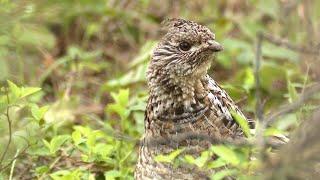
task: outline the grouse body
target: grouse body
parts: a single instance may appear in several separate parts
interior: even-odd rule
[[[149,97],[145,114],[145,134],[140,143],[139,156],[136,167],[135,176],[136,179],[206,179],[208,174],[192,167],[175,167],[171,164],[158,162],[153,159],[158,155],[169,153],[179,148],[188,148],[189,153],[197,155],[203,150],[207,148],[216,140],[231,140],[245,137],[243,132],[232,116],[233,112],[245,117],[229,96],[207,73],[207,71],[215,54],[223,49],[221,45],[215,40],[215,35],[206,27],[191,21],[180,19],[171,19],[166,21],[165,25],[167,32],[154,50],[147,72],[147,78],[149,90]]]

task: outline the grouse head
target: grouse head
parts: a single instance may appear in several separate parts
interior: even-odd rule
[[[191,21],[180,19],[169,19],[163,23],[166,29],[166,33],[161,40],[158,45],[154,50],[148,72],[148,77],[149,81],[154,78],[168,79],[168,78],[173,79],[178,82],[181,79],[189,78],[196,79],[206,74],[207,70],[210,66],[211,58],[217,52],[223,49],[219,43],[215,41],[215,34],[206,27]]]

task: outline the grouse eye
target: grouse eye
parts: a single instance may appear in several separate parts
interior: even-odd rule
[[[191,46],[191,44],[187,42],[182,42],[179,44],[179,48],[184,51],[186,51],[190,50]]]

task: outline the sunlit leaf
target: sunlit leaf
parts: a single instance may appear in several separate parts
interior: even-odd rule
[[[231,111],[231,114],[232,116],[235,120],[240,126],[246,136],[247,137],[251,137],[249,125],[248,121],[241,115],[239,114],[235,111]]]
[[[118,96],[117,98],[119,103],[123,106],[127,106],[129,99],[129,89],[121,89],[119,92]],[[117,101],[116,98],[115,100]]]
[[[116,103],[114,103],[107,105],[106,110],[109,113],[116,112],[121,118],[122,119],[126,119],[129,115],[130,112],[128,108],[127,108],[129,100],[129,90],[127,89],[120,89],[118,93],[116,93],[112,92],[111,95],[113,98],[115,102]]]
[[[236,154],[233,150],[226,146],[222,145],[214,145],[209,149],[217,155],[222,159],[231,164],[235,165],[239,164],[240,160],[238,158]]]
[[[48,111],[49,107],[50,106],[44,106],[39,108],[36,104],[32,104],[31,109],[32,116],[37,120],[38,120],[38,121],[42,119],[47,111]]]
[[[45,146],[51,151],[51,148],[52,150],[50,143],[46,140],[44,139],[42,140]]]
[[[188,154],[184,156],[184,160],[189,163],[192,164],[194,164],[195,160],[195,158],[191,155]]]
[[[41,175],[42,174],[47,173],[49,171],[49,167],[47,166],[40,166],[35,169],[36,173]]]
[[[88,138],[86,143],[89,148],[93,148],[95,146],[96,140],[96,135],[93,133],[92,133],[88,135]]]
[[[289,96],[289,102],[291,103],[297,99],[298,98],[298,94],[295,88],[291,82],[292,81],[288,80],[287,84]]]
[[[80,178],[82,174],[80,170],[78,169],[72,171],[64,170],[57,171],[55,172],[50,174],[50,177],[54,180],[70,180],[68,179],[75,180],[80,180]]]
[[[210,169],[219,168],[223,166],[226,166],[228,163],[224,160],[221,158],[217,158],[216,160],[208,162],[207,167]]]
[[[116,178],[121,176],[121,172],[117,170],[112,170],[108,171],[104,173],[105,179],[112,180],[116,179]]]
[[[268,136],[283,135],[284,133],[284,132],[278,129],[274,128],[268,128],[264,131],[264,135],[267,136]]]
[[[41,90],[41,88],[33,87],[22,87],[20,93],[21,91],[20,97],[22,98],[28,96],[37,92]]]
[[[69,135],[61,135],[57,136],[53,137],[53,138],[50,142],[50,149],[51,153],[53,153],[54,154],[70,137]]]
[[[242,87],[246,90],[247,90],[247,92],[252,88],[254,87],[255,80],[254,75],[252,69],[248,68],[246,68],[245,71],[244,82]]]
[[[164,154],[157,155],[154,159],[156,160],[154,161],[161,162],[172,163],[175,158],[185,150],[183,149],[178,149],[173,151],[167,155],[162,155]]]
[[[72,134],[72,140],[74,141],[75,145],[77,145],[81,143],[82,143],[82,137],[80,132],[76,130],[76,132],[75,130]]]
[[[99,154],[103,159],[108,158],[109,154],[110,156],[111,154],[115,148],[114,149],[113,145],[100,143],[98,144],[94,147],[94,152],[95,154]]]
[[[12,92],[16,98],[19,97],[20,97],[21,93],[21,91],[19,87],[15,84],[12,82],[8,80],[7,80],[9,87],[10,92]]]
[[[226,177],[231,176],[237,173],[238,171],[235,169],[227,169],[219,171],[215,173],[211,176],[211,179],[213,180],[220,180]]]

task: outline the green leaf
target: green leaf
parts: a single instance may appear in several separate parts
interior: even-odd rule
[[[46,140],[44,139],[42,140],[44,144],[50,151],[51,153],[51,146],[49,142]]]
[[[22,98],[33,94],[41,90],[41,88],[35,87],[22,87],[21,90],[20,98]]]
[[[89,148],[93,148],[95,146],[96,140],[96,135],[93,133],[92,133],[88,135],[88,138],[86,143]]]
[[[232,116],[235,120],[240,126],[242,129],[244,133],[247,137],[251,137],[249,125],[247,120],[242,116],[235,111],[233,110],[232,109],[231,114]]]
[[[184,156],[184,160],[190,164],[195,164],[194,161],[195,163],[195,158],[192,156],[188,154]]]
[[[48,172],[49,171],[49,167],[47,166],[40,166],[35,169],[35,170],[38,175],[41,175]]]
[[[233,165],[236,165],[240,163],[240,161],[237,156],[237,155],[233,150],[226,146],[222,145],[214,145],[209,149],[221,158],[227,162]]]
[[[115,102],[115,103],[110,104],[106,107],[106,111],[109,113],[115,112],[120,116],[122,120],[126,119],[129,115],[130,111],[127,107],[129,102],[129,90],[127,89],[121,89],[117,94],[115,93],[111,93],[111,95],[113,98]]]
[[[112,171],[108,171],[104,173],[105,179],[112,180],[116,179],[117,177],[121,177],[121,172],[117,170],[110,170]]]
[[[155,161],[159,162],[163,162],[172,163],[175,158],[185,150],[183,149],[178,149],[173,151],[167,155],[161,155],[163,154],[158,155],[154,158],[155,160]]]
[[[254,87],[255,80],[254,75],[254,74],[252,70],[253,69],[247,68],[245,70],[244,82],[242,87],[248,92],[250,92],[248,91]]]
[[[78,169],[77,169],[73,171],[63,170],[61,170],[50,174],[50,177],[54,180],[80,180],[80,178],[82,174],[80,170]]]
[[[71,173],[69,172],[71,171],[65,170],[59,170],[61,171],[57,171],[55,172],[50,174],[51,178],[56,179],[54,180],[62,179],[61,176],[65,176]]]
[[[75,145],[80,145],[78,144],[82,143],[82,136],[80,132],[81,131],[77,131],[77,130],[73,132],[72,135],[72,140],[73,140]]]
[[[284,132],[278,129],[270,127],[271,128],[269,128],[264,131],[264,135],[267,136],[272,136],[283,135],[284,133]]]
[[[44,142],[43,140],[43,142],[45,145],[45,147],[40,147],[34,148],[29,150],[28,152],[30,155],[43,156],[49,156],[51,155],[50,150],[50,144],[48,142]]]
[[[217,158],[216,160],[209,162],[208,161],[207,167],[210,169],[220,168],[220,167],[228,165],[227,164],[227,162],[221,158]]]
[[[15,98],[23,98],[30,95],[35,93],[41,90],[41,88],[35,87],[23,87],[19,88],[17,85],[12,82],[8,80],[7,80],[9,87],[10,92],[12,92]]]
[[[291,103],[297,99],[298,98],[298,94],[294,86],[291,82],[289,79],[287,83],[288,83],[287,87],[288,85],[289,100],[290,104]]]
[[[198,166],[200,168],[202,168],[204,166],[211,156],[210,152],[208,151],[203,151],[201,154],[201,156],[197,158],[194,162],[194,164]]]
[[[219,171],[215,173],[211,176],[211,179],[214,180],[220,180],[228,176],[234,175],[235,174],[239,172],[235,169],[226,169],[224,170]]]
[[[86,137],[88,137],[90,133],[91,135],[92,131],[90,128],[81,126],[75,126],[74,128],[75,130],[80,132],[80,133]]]
[[[125,107],[125,105],[126,107],[129,101],[129,89],[120,89],[119,92],[117,99],[114,99],[119,102],[119,104]]]
[[[113,145],[101,143],[97,144],[94,148],[94,153],[100,155],[102,159],[106,159],[110,156],[108,155],[111,155],[114,149],[115,149]]]
[[[15,84],[12,82],[8,80],[7,81],[7,82],[9,86],[9,91],[13,93],[16,98],[20,97],[21,91],[19,87]]]
[[[114,112],[118,114],[121,118],[122,120],[127,118],[129,114],[129,111],[124,107],[119,104],[109,104],[106,109],[107,112],[110,113]]]
[[[70,136],[68,135],[58,135],[60,136],[55,136],[50,142],[50,152],[53,154],[57,152],[57,149],[58,151],[60,147],[69,139],[70,139]]]
[[[35,119],[39,121],[39,120],[43,119],[44,116],[47,111],[48,111],[49,107],[50,106],[44,106],[40,108],[35,104],[32,104],[31,107],[31,111],[32,115]]]
[[[91,162],[89,160],[89,156],[85,154],[81,154],[81,160],[85,162]]]

